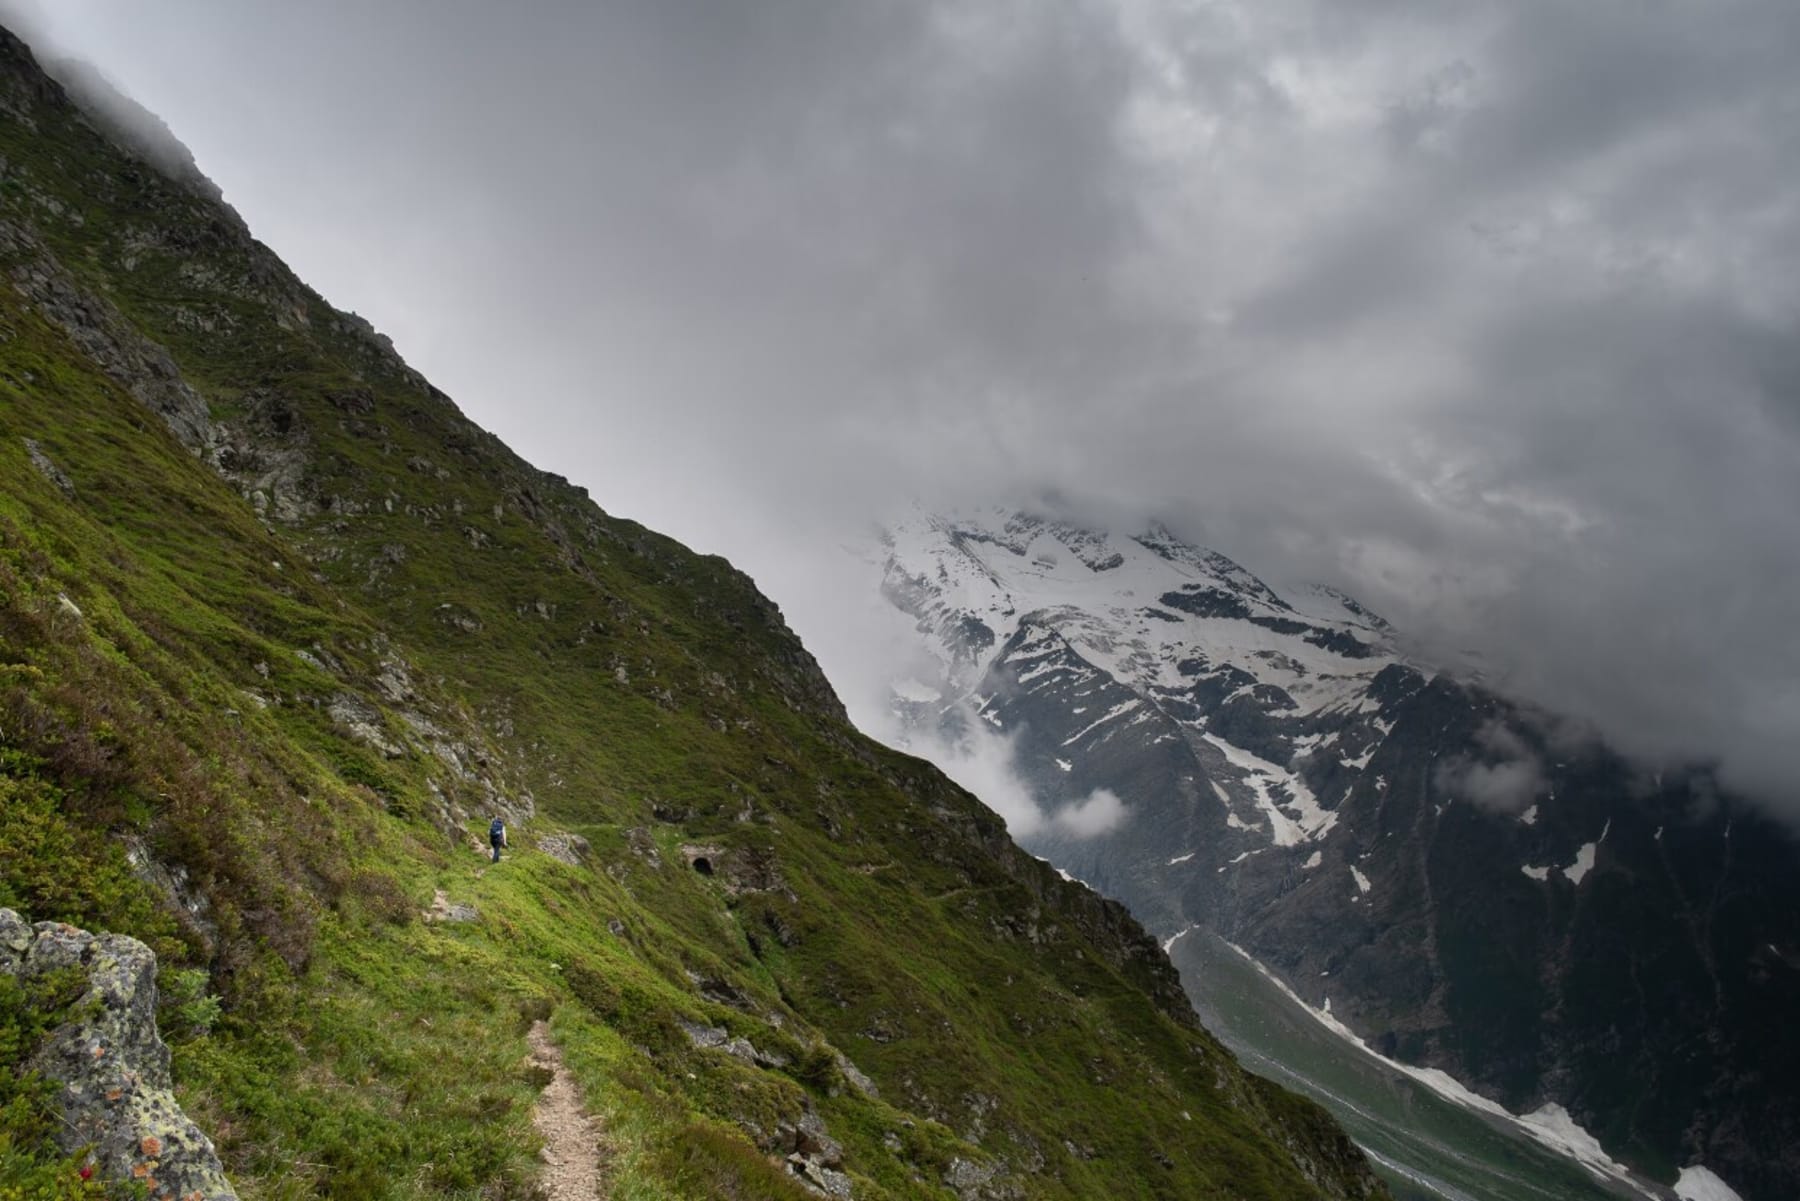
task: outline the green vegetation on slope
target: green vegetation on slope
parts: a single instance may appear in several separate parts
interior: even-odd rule
[[[600,512],[576,487],[532,470],[464,418],[359,322],[329,309],[212,200],[174,184],[105,141],[9,37],[0,44],[0,493],[0,906],[141,937],[183,978],[165,1008],[179,1088],[247,1198],[530,1197],[537,1173],[524,1031],[545,1015],[607,1129],[614,1197],[807,1197],[785,1158],[807,1113],[821,1118],[856,1197],[1342,1197],[1378,1191],[1357,1150],[1316,1106],[1250,1076],[1194,1021],[1168,963],[1128,916],[1014,848],[997,819],[930,767],[861,738],[773,607],[730,566]],[[491,867],[478,840],[492,811],[511,817],[518,851]]]

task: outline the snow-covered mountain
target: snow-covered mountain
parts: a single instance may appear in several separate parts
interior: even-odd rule
[[[1053,705],[1078,726],[1052,748],[1048,760],[1065,774],[1113,744],[1177,744],[1203,768],[1236,842],[1290,846],[1322,838],[1334,826],[1333,797],[1320,798],[1292,763],[1296,755],[1336,759],[1356,771],[1381,728],[1369,695],[1383,671],[1397,664],[1386,623],[1344,595],[1320,587],[1288,600],[1222,554],[1190,546],[1159,526],[1129,539],[1016,513],[993,513],[987,521],[920,516],[886,530],[883,591],[894,604],[916,618],[941,671],[934,682],[900,681],[895,694],[912,721],[958,722],[971,714],[998,731],[1024,724],[1043,705]]]
[[[1800,1038],[1789,1028],[1800,994],[1800,862],[1788,833],[1722,793],[1706,771],[1644,773],[1572,725],[1407,658],[1387,622],[1333,588],[1274,588],[1229,558],[1156,527],[1128,536],[1023,513],[995,510],[946,517],[916,511],[886,527],[874,554],[883,595],[912,619],[925,668],[895,682],[892,703],[921,750],[952,758],[1002,744],[1046,819],[1018,832],[1027,847],[1129,906],[1164,939],[1200,927],[1245,948],[1307,1003],[1330,1012],[1382,1055],[1450,1074],[1516,1113],[1566,1109],[1616,1157],[1661,1180],[1702,1162],[1752,1199],[1800,1194]],[[1084,820],[1104,796],[1106,820]]]

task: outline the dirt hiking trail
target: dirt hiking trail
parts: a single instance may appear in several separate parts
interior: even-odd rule
[[[584,1106],[578,1089],[565,1064],[560,1050],[551,1039],[546,1021],[538,1020],[532,1025],[528,1037],[531,1053],[531,1065],[552,1073],[552,1079],[542,1092],[533,1114],[533,1124],[545,1141],[541,1156],[546,1166],[542,1183],[549,1201],[593,1201],[604,1196],[602,1134]]]

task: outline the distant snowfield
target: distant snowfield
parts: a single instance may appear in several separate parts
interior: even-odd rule
[[[1338,816],[1335,810],[1325,810],[1298,775],[1263,759],[1211,733],[1201,734],[1202,740],[1221,752],[1227,761],[1241,773],[1241,779],[1251,790],[1258,808],[1268,820],[1271,837],[1276,846],[1286,846],[1321,838],[1335,826]],[[1277,788],[1284,790],[1290,799],[1282,802],[1274,793]],[[1289,814],[1288,809],[1298,813],[1298,818]]]
[[[1162,530],[1134,538],[1072,529],[1055,522],[1024,519],[1001,509],[936,517],[917,511],[887,527],[887,570],[928,584],[932,618],[953,623],[964,616],[980,620],[995,639],[968,659],[968,647],[932,646],[948,677],[976,681],[1026,619],[1054,629],[1087,663],[1138,687],[1183,687],[1179,664],[1186,659],[1241,665],[1259,680],[1283,688],[1303,714],[1360,698],[1370,678],[1397,657],[1386,649],[1390,630],[1331,589],[1297,588],[1278,594],[1237,564],[1210,551],[1180,543]],[[1199,618],[1169,612],[1157,603],[1162,595],[1193,588],[1243,604],[1258,618],[1298,619],[1357,639],[1376,649],[1368,657],[1351,660],[1293,634],[1277,632],[1244,620]]]
[[[1550,1103],[1526,1115],[1516,1115],[1490,1099],[1481,1096],[1442,1070],[1412,1066],[1380,1055],[1331,1013],[1328,997],[1323,1009],[1315,1009],[1302,1000],[1284,981],[1239,946],[1226,944],[1322,1025],[1384,1065],[1413,1078],[1452,1102],[1513,1124],[1543,1146],[1571,1158],[1599,1180],[1618,1182],[1650,1201],[1658,1201],[1659,1194],[1648,1190],[1626,1166],[1611,1159],[1594,1137],[1577,1124],[1559,1104]],[[1684,1170],[1675,1191],[1685,1201],[1743,1201],[1740,1197],[1708,1170],[1696,1166]],[[1684,1185],[1692,1191],[1681,1192]]]

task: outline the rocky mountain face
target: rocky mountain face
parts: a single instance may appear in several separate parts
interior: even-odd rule
[[[84,111],[15,38],[0,31],[0,894],[30,959],[67,922],[133,937],[161,963],[161,1020],[175,1092],[244,1196],[529,1198],[539,1177],[527,1032],[545,1021],[604,1128],[603,1175],[614,1194],[647,1198],[1380,1197],[1363,1156],[1318,1107],[1250,1075],[1200,1027],[1165,956],[1131,915],[1018,849],[995,816],[929,765],[863,738],[777,610],[736,570],[598,509],[578,487],[526,465],[400,360],[388,342],[302,285],[157,135],[146,150],[141,121]],[[81,1028],[71,980],[55,969],[26,985],[0,973],[0,1173],[53,1197],[97,1196],[122,1159],[67,1135],[54,1082],[30,1074]],[[495,863],[481,843],[492,816],[509,824],[512,847]]]
[[[1793,837],[1699,771],[1658,775],[1638,770],[1585,731],[1404,657],[1386,623],[1349,597],[1327,589],[1274,590],[1230,560],[1157,529],[1129,538],[1017,513],[988,512],[950,519],[916,514],[890,527],[877,554],[885,596],[913,619],[932,668],[896,684],[893,705],[910,728],[968,747],[999,736],[1047,816],[1021,836],[1023,845],[1128,906],[1161,938],[1202,927],[1239,945],[1389,1058],[1443,1070],[1516,1113],[1567,1111],[1615,1157],[1663,1181],[1701,1162],[1749,1198],[1800,1196],[1800,1045],[1789,1020],[1800,1000],[1800,866]],[[1114,820],[1086,821],[1100,795]]]

